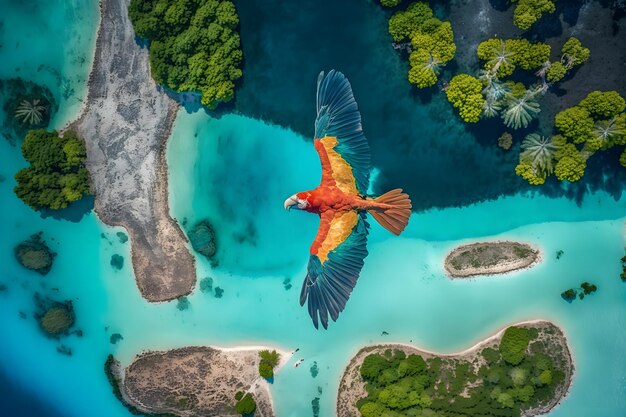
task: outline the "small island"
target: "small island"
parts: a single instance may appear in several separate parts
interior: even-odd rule
[[[188,417],[238,415],[254,410],[254,415],[258,417],[275,417],[274,409],[268,384],[259,374],[260,366],[269,350],[259,347],[248,347],[225,349],[220,349],[209,347],[186,347],[162,352],[146,352],[139,355],[125,370],[111,355],[105,365],[105,371],[116,395],[131,411],[153,415],[171,415]],[[275,373],[291,358],[291,353],[273,350],[280,361],[272,372]]]
[[[595,293],[597,290],[597,286],[594,284],[585,281],[585,282],[581,283],[580,288],[576,289],[577,288],[572,288],[568,289],[561,293],[561,297],[565,300],[570,303],[575,300],[577,296],[582,300],[588,295]]]
[[[462,278],[480,275],[502,274],[513,271],[530,267],[541,260],[541,255],[539,250],[534,248],[528,244],[510,241],[495,241],[493,242],[480,242],[459,246],[452,250],[445,258],[444,265],[447,274],[453,278]]]
[[[531,321],[517,324],[502,330],[471,348],[457,354],[447,355],[420,350],[412,346],[398,344],[376,345],[363,348],[353,357],[342,376],[337,401],[337,417],[378,417],[384,415],[410,415],[435,417],[491,415],[496,416],[534,416],[547,413],[558,404],[567,393],[571,384],[574,368],[567,341],[559,327],[547,321]]]

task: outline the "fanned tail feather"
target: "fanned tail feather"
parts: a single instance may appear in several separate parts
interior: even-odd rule
[[[407,225],[411,214],[412,205],[408,194],[402,192],[402,189],[394,189],[374,199],[375,203],[392,206],[388,208],[374,208],[368,211],[381,226],[396,235],[400,235]]]

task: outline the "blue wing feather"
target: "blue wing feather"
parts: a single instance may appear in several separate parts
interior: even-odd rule
[[[368,253],[366,246],[369,225],[366,219],[366,213],[362,212],[350,235],[336,248],[329,252],[327,260],[322,264],[319,258],[315,255],[310,256],[306,277],[303,283],[300,298],[300,304],[304,305],[308,298],[308,310],[315,327],[318,328],[320,320],[323,327],[327,328],[329,315],[333,322],[337,320],[339,313],[343,311],[350,295],[356,284]]]
[[[366,194],[369,185],[370,163],[370,149],[362,128],[360,113],[349,82],[343,74],[332,69],[326,76],[322,70],[318,77],[317,100],[317,117],[315,123],[315,138],[322,138],[328,135],[336,137],[338,142],[334,149],[352,168],[358,190],[362,195]]]

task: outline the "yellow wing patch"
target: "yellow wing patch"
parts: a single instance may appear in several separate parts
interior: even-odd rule
[[[358,195],[359,193],[356,186],[356,182],[353,173],[352,167],[345,161],[341,155],[337,153],[334,149],[338,142],[336,137],[330,136],[326,136],[319,141],[324,146],[329,162],[332,176],[338,188],[345,193]]]
[[[317,256],[322,264],[328,259],[328,254],[347,239],[358,221],[358,215],[356,211],[352,210],[351,211],[339,212],[335,214],[330,223],[328,231],[317,252]]]

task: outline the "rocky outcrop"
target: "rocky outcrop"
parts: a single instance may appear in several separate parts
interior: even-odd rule
[[[178,225],[169,215],[165,147],[176,113],[178,105],[161,91],[150,77],[148,51],[139,47],[127,12],[128,0],[101,0],[101,18],[93,67],[89,82],[87,106],[83,114],[71,127],[85,137],[87,148],[87,167],[91,174],[95,196],[95,210],[106,224],[126,227],[132,246],[132,261],[137,283],[143,297],[152,302],[171,300],[192,292],[196,279],[194,261],[186,246],[186,239]]]
[[[14,249],[14,254],[18,262],[24,267],[39,273],[42,275],[46,275],[51,270],[56,254],[50,250],[41,237],[41,233],[32,235],[29,239],[18,244]]]

